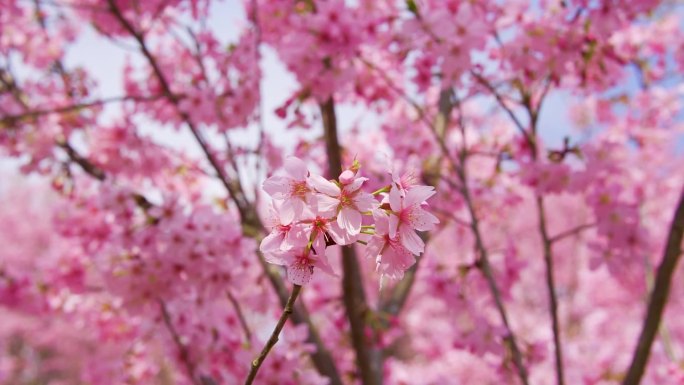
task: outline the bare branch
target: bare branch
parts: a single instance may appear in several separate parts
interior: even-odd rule
[[[627,385],[638,385],[644,373],[650,355],[650,351],[659,327],[668,297],[674,272],[682,253],[682,240],[684,236],[684,190],[683,190],[676,208],[670,228],[662,261],[657,270],[655,285],[650,297],[646,315],[634,353],[632,360],[622,384]]]
[[[588,223],[590,224],[585,224],[569,229],[549,238],[549,242],[553,243],[557,242],[571,236],[577,235],[586,230],[594,227],[597,225],[594,223]]]
[[[269,339],[257,358],[251,363],[251,368],[244,385],[249,385],[253,383],[259,369],[268,354],[273,347],[278,342],[280,334],[288,318],[293,312],[294,304],[302,288],[300,285],[294,285],[283,311]]]
[[[191,361],[188,350],[183,343],[171,320],[171,318],[165,303],[160,299],[158,300],[162,317],[164,324],[169,331],[172,337],[174,343],[178,349],[180,358],[188,373],[187,373],[193,384],[197,385],[201,385],[201,383],[196,376],[194,363]]]

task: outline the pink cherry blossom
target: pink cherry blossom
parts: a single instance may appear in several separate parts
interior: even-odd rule
[[[274,200],[269,210],[269,220],[267,226],[271,228],[271,232],[263,239],[260,245],[260,251],[265,252],[286,251],[299,246],[304,247],[308,241],[308,236],[305,234],[290,221],[286,224],[282,223],[283,216],[279,207],[281,205]]]
[[[305,163],[299,159],[294,157],[285,159],[284,168],[287,174],[283,176],[273,176],[267,179],[263,184],[264,190],[275,199],[282,200],[280,211],[280,219],[283,224],[289,224],[297,217],[301,215],[311,191],[307,183],[307,178],[309,174]]]
[[[287,270],[287,277],[290,282],[297,285],[304,285],[309,283],[314,272],[314,268],[318,268],[325,273],[332,276],[336,276],[325,255],[325,253],[317,254],[308,248],[293,250],[283,252],[267,254],[266,258],[268,262],[278,265],[286,266]]]
[[[269,351],[253,384],[305,385],[434,384],[616,385],[624,381],[635,357],[646,358],[640,385],[684,385],[684,305],[683,264],[665,264],[665,250],[681,259],[667,238],[684,219],[673,219],[684,182],[682,140],[684,129],[684,6],[679,1],[307,0],[144,0],[2,0],[0,10],[0,384],[178,385],[243,384],[265,347]],[[642,330],[657,331],[651,347],[635,349]],[[292,316],[282,308],[290,293],[300,292]],[[652,298],[668,298],[664,311],[649,307]],[[340,166],[342,174],[323,178],[314,173]],[[275,346],[266,345],[275,324],[282,326]],[[644,329],[645,318],[659,322]]]
[[[317,175],[311,175],[309,178],[310,185],[318,192],[317,196],[318,210],[321,214],[326,215],[336,216],[338,225],[343,228],[352,235],[360,234],[362,222],[362,213],[370,211],[373,207],[375,201],[373,196],[361,190],[362,185],[368,179],[363,177],[357,177],[340,186]]]
[[[406,248],[397,237],[393,238],[389,237],[389,216],[381,210],[374,210],[373,215],[375,226],[375,233],[368,242],[366,250],[366,256],[370,258],[375,258],[376,262],[376,271],[382,275],[392,279],[401,279],[405,271],[415,263],[415,259],[413,253]]]
[[[424,248],[424,243],[414,231],[427,231],[432,230],[439,221],[436,217],[424,209],[423,205],[426,200],[435,194],[434,188],[427,186],[414,186],[405,193],[403,197],[399,188],[394,187],[390,190],[389,197],[389,202],[392,212],[389,218],[389,226],[388,233],[389,237],[393,239],[398,236],[402,244],[414,254],[419,254],[423,252]]]

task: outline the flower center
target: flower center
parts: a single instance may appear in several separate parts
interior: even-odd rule
[[[344,191],[342,191],[342,192],[339,199],[340,199],[340,207],[346,207],[353,206],[354,202],[353,201],[353,197],[348,193]]]
[[[300,265],[298,266],[306,267],[312,265],[312,262],[308,255],[309,254],[302,254],[296,257],[295,264]]]
[[[320,217],[316,217],[316,218],[313,223],[313,227],[318,230],[322,231],[326,231],[328,221],[324,218]]]
[[[310,191],[308,187],[307,186],[305,181],[293,181],[290,185],[290,195],[294,197],[305,198],[306,194]]]

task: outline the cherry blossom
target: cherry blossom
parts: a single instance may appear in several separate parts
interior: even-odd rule
[[[239,384],[252,384],[319,385],[437,384],[684,385],[684,291],[680,241],[684,118],[684,12],[681,2],[644,0],[617,1],[297,0],[221,1],[207,0],[3,0],[0,7],[0,384],[178,385]]]

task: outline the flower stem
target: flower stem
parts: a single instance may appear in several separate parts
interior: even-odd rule
[[[389,192],[391,188],[391,185],[387,185],[389,186],[385,186],[371,193],[373,196],[377,195],[381,193]]]
[[[269,339],[257,358],[252,361],[250,371],[244,385],[249,385],[253,383],[259,369],[272,348],[278,342],[280,333],[293,310],[294,304],[302,288],[300,285],[294,285],[293,289],[281,315]]]

